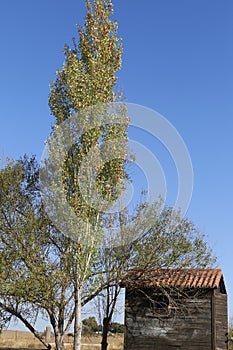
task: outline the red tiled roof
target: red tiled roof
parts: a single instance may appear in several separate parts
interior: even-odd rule
[[[122,282],[122,287],[135,287],[133,288],[142,287],[171,287],[192,288],[196,288],[200,289],[209,288],[211,289],[218,288],[222,277],[222,270],[217,268],[161,268],[159,269],[149,269],[143,272],[133,271],[129,271],[125,277]]]

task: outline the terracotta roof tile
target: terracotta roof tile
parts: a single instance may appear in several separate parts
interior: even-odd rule
[[[161,269],[149,269],[143,272],[135,271],[129,271],[125,277],[122,282],[122,287],[130,286],[135,288],[140,287],[170,287],[193,288],[212,288],[210,289],[218,288],[222,277],[222,270],[218,268],[169,268],[165,269],[159,268]]]

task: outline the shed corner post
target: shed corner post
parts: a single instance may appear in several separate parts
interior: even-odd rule
[[[215,301],[215,297],[216,289],[213,289],[212,293],[211,294],[211,350],[216,350],[216,318]]]

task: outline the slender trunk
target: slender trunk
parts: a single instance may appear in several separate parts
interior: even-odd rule
[[[55,338],[56,350],[64,350],[64,342],[63,337],[60,333],[56,333],[55,331]]]
[[[101,346],[101,350],[107,350],[108,346],[108,341],[107,343],[108,337],[109,327],[111,323],[117,300],[120,290],[120,286],[116,285],[112,287],[108,286],[106,289],[106,305],[105,316],[103,320],[103,328]]]
[[[108,344],[107,339],[108,341],[108,334],[110,321],[106,316],[103,320],[103,324],[102,337],[101,346],[101,350],[107,350]]]
[[[56,350],[64,350],[64,339],[63,324],[61,324],[60,319],[58,323],[56,322],[55,313],[52,311],[50,311],[49,314],[50,318],[50,322],[53,328],[55,340]]]
[[[81,345],[82,327],[82,305],[81,301],[82,293],[82,286],[78,285],[76,286],[75,295],[75,313],[74,332],[74,350],[81,350]]]

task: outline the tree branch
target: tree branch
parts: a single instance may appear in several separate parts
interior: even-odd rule
[[[51,345],[48,343],[46,341],[41,334],[37,331],[36,330],[22,315],[13,308],[10,307],[6,305],[1,302],[0,303],[0,307],[7,312],[16,317],[33,333],[36,338],[40,340],[40,341],[47,349],[51,349]]]

